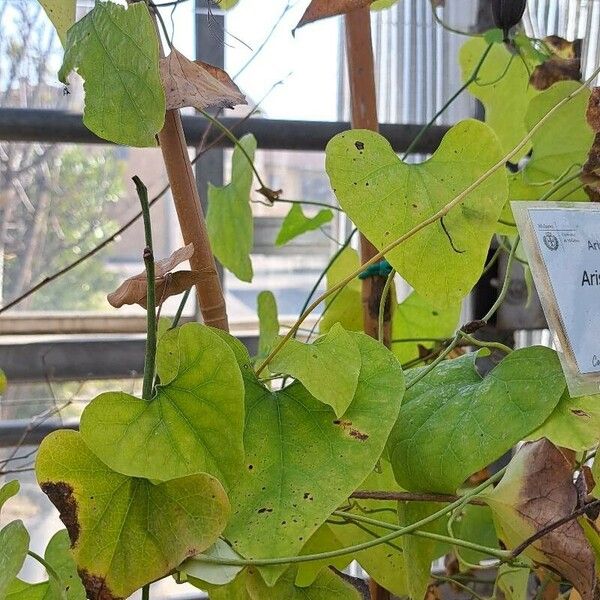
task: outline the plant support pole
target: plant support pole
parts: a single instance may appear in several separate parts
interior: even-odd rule
[[[370,9],[366,7],[345,14],[345,31],[351,104],[351,117],[352,127],[356,129],[366,129],[377,132],[379,128],[378,123],[374,65],[371,30]],[[378,339],[378,321],[381,298],[387,279],[385,275],[374,275],[362,280],[362,294],[364,331],[373,338]],[[383,341],[388,348],[391,343],[391,293],[385,304],[383,323]],[[364,263],[377,254],[377,250],[365,236],[361,234],[360,239],[361,262]]]
[[[184,242],[186,245],[192,243],[194,247],[194,253],[189,262],[192,270],[205,274],[201,285],[196,286],[198,303],[204,323],[210,326],[229,331],[226,307],[219,275],[210,245],[204,216],[188,150],[179,110],[167,110],[163,128],[158,135],[159,144],[161,149]],[[156,16],[155,15],[154,20],[160,46],[160,56],[165,57]]]
[[[345,14],[345,31],[351,106],[351,126],[356,129],[366,129],[377,132],[379,128],[378,123],[375,78],[371,28],[370,10],[368,6]],[[374,275],[362,280],[363,325],[365,333],[376,339],[380,338],[388,348],[391,344],[391,294],[389,294],[384,306],[383,319],[379,318],[381,300],[387,280],[386,276]],[[365,236],[360,234],[360,257],[363,264],[377,254],[377,250]],[[388,600],[392,597],[389,592],[370,579],[369,584],[372,600]]]

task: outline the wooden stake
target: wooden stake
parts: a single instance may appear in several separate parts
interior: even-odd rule
[[[206,279],[196,289],[199,306],[205,324],[228,331],[227,312],[219,276],[211,249],[198,191],[189,157],[180,115],[178,110],[167,110],[164,127],[158,136],[185,245],[190,243],[194,244],[194,253],[190,261],[191,269],[206,274]]]
[[[351,103],[351,119],[353,128],[378,131],[377,105],[370,14],[369,7],[350,12],[345,15],[345,30]],[[386,282],[386,276],[374,276],[363,280],[362,285],[363,318],[364,330],[368,335],[377,339],[378,335],[378,318],[382,292]],[[385,308],[383,342],[389,347],[391,343],[391,297],[394,295],[390,293]],[[361,260],[363,264],[376,254],[377,250],[365,236],[361,234],[360,239]],[[370,579],[369,586],[372,600],[388,600],[392,597],[389,592]]]
[[[377,105],[370,14],[369,7],[350,12],[345,15],[346,42],[351,102],[351,119],[353,128],[378,131]],[[364,330],[370,337],[378,338],[378,315],[382,293],[386,280],[386,276],[374,276],[363,280],[362,291]],[[384,342],[389,348],[391,341],[391,298],[394,294],[390,294],[386,303],[384,319]],[[365,236],[360,234],[361,262],[366,262],[376,254],[377,250]]]

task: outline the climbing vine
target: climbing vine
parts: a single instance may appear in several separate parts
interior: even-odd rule
[[[326,147],[326,170],[339,205],[320,205],[318,214],[308,217],[302,209],[318,202],[285,199],[285,190],[269,190],[253,160],[258,141],[249,135],[239,139],[205,111],[245,103],[243,94],[225,71],[185,57],[174,48],[163,58],[153,2],[131,2],[127,7],[101,0],[77,23],[72,0],[41,0],[63,43],[66,52],[59,76],[66,85],[74,68],[85,81],[84,124],[97,135],[112,142],[142,147],[155,145],[158,134],[167,164],[187,167],[187,152],[174,159],[172,140],[165,132],[181,107],[194,106],[235,144],[230,183],[209,189],[207,217],[194,242],[162,261],[154,257],[148,196],[143,182],[134,177],[145,225],[144,270],[108,297],[112,305],[141,304],[148,312],[148,334],[142,398],[118,390],[95,397],[83,411],[79,431],[58,430],[41,442],[35,467],[38,484],[57,509],[66,528],[49,541],[44,558],[29,550],[29,534],[19,520],[0,529],[0,599],[117,600],[141,590],[149,598],[151,584],[168,576],[207,591],[210,598],[353,600],[368,594],[361,582],[340,574],[355,559],[379,585],[398,596],[421,600],[447,580],[479,599],[468,584],[484,564],[494,572],[493,598],[525,599],[532,574],[545,585],[553,577],[584,600],[596,598],[600,541],[594,455],[600,439],[600,397],[571,398],[555,351],[545,347],[513,348],[477,337],[506,298],[512,266],[518,260],[527,269],[511,211],[510,200],[585,200],[597,194],[595,108],[599,92],[581,80],[574,43],[529,39],[518,26],[526,2],[495,7],[496,29],[466,40],[459,55],[464,83],[445,108],[465,89],[485,105],[485,121],[465,120],[451,127],[430,159],[416,165],[399,158],[387,140],[374,131],[350,130],[335,136]],[[250,199],[255,178],[264,205],[291,204],[276,241],[279,246],[332,220],[334,211],[343,211],[377,250],[362,265],[351,234],[323,271],[295,323],[281,336],[275,298],[268,290],[259,295],[260,341],[256,357],[229,332],[220,289],[213,283],[207,308],[219,328],[197,323],[178,324],[190,287],[201,292],[214,268],[213,255],[240,280],[252,281],[253,226]],[[500,256],[507,255],[506,275],[492,309],[468,323],[459,322],[461,303]],[[379,299],[379,339],[363,334],[361,277],[385,277]],[[362,0],[313,0],[298,26],[373,4]],[[27,555],[43,565],[49,580],[33,584],[17,578]],[[185,293],[175,321],[157,319],[157,312],[167,296]],[[452,566],[445,577],[431,575],[431,562],[445,555]],[[397,272],[413,290],[399,302],[393,285]],[[0,508],[20,490],[11,480],[0,488]],[[525,440],[502,470],[488,468]],[[322,312],[312,332],[302,326],[318,307]],[[389,348],[382,343],[385,317],[392,322]],[[170,271],[193,256],[190,271]],[[394,3],[380,0],[372,9],[385,9]]]

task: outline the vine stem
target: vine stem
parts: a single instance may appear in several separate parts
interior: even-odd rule
[[[201,555],[194,558],[202,563],[232,566],[266,566],[292,564],[331,559],[368,549],[412,533],[446,515],[470,499],[480,494],[505,474],[506,466],[480,485],[468,491],[459,499],[436,512],[412,524],[397,529],[379,538],[344,548],[320,553],[286,557],[257,559],[231,559]]]
[[[36,553],[30,550],[28,550],[27,554],[36,561],[44,567],[50,577],[56,581],[59,586],[62,586],[61,579],[56,570],[46,560]]]
[[[393,268],[388,275],[381,295],[378,314],[378,341],[383,344],[384,342],[385,314],[385,309],[393,281],[397,271]]]
[[[449,107],[470,85],[476,81],[480,71],[486,59],[494,44],[495,43],[489,43],[472,73],[464,83],[448,100],[436,113],[424,127],[419,132],[410,144],[403,155],[402,160],[404,161],[427,131],[432,127],[435,122]]]
[[[147,280],[147,336],[145,354],[143,388],[142,397],[146,400],[150,400],[152,396],[154,377],[156,353],[156,340],[157,336],[156,317],[155,276],[155,267],[153,251],[152,232],[148,199],[148,192],[146,187],[138,176],[133,177],[142,210],[146,246],[143,253]]]
[[[142,589],[142,600],[149,600],[150,598],[150,584],[146,584]]]
[[[257,375],[261,372],[289,339],[293,336],[297,329],[317,306],[324,300],[339,289],[344,287],[367,268],[383,259],[387,254],[424,229],[446,215],[492,175],[499,170],[528,144],[531,139],[554,114],[578,95],[600,74],[599,66],[586,81],[550,109],[530,130],[515,147],[448,203],[430,217],[415,226],[385,247],[364,263],[356,270],[347,276],[312,302],[309,306],[299,317],[293,326],[274,348],[257,369]]]
[[[430,532],[417,530],[409,534],[415,536],[455,545],[480,552],[499,559],[500,560],[505,560],[512,557],[511,551],[505,551],[494,548],[487,547],[473,542]],[[359,522],[394,531],[399,531],[402,527],[391,523],[343,511],[334,511],[332,514],[347,520]]]

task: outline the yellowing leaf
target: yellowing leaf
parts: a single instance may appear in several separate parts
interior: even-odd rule
[[[531,99],[540,93],[530,85],[528,68],[520,56],[512,53],[502,44],[493,44],[479,72],[478,80],[470,84],[468,90],[476,98],[482,102],[485,108],[485,121],[494,131],[500,140],[503,155],[512,150],[526,134],[525,116]],[[465,81],[471,76],[487,47],[487,42],[482,38],[475,37],[468,40],[460,50],[460,63],[463,77]],[[517,160],[526,154],[529,148],[525,147],[513,160]]]
[[[76,0],[39,0],[48,17],[54,26],[61,42],[64,47],[67,36],[67,30],[75,23],[76,15]]]
[[[217,477],[228,490],[243,473],[244,457],[242,441],[244,410],[244,388],[236,359],[232,351],[212,329],[197,323],[189,323],[162,335],[157,352],[157,373],[161,382],[153,399],[140,399],[123,392],[108,392],[97,397],[86,407],[81,417],[80,430],[85,443],[111,469],[129,476],[164,481],[198,473],[209,473]]]
[[[253,178],[252,165],[237,145],[233,152],[231,182],[222,188],[209,184],[208,197],[207,228],[212,250],[219,261],[240,280],[250,282],[254,276],[250,256],[253,245],[253,220],[250,205],[250,194]],[[253,161],[256,148],[256,140],[253,135],[249,134],[238,140]]]
[[[247,104],[245,97],[238,87],[224,70],[201,61],[191,61],[173,47],[169,56],[160,60],[160,72],[165,92],[167,109],[177,109],[189,106],[194,107],[201,111],[209,109],[231,108],[236,105]]]
[[[280,327],[277,306],[275,297],[271,291],[263,291],[258,294],[257,301],[257,309],[259,321],[259,334],[258,357],[260,359],[266,358],[274,342],[279,334]]]
[[[241,556],[263,557],[296,555],[309,538],[364,479],[371,471],[380,457],[401,402],[403,391],[403,373],[394,356],[376,341],[362,334],[352,333],[361,353],[362,361],[358,384],[354,398],[342,419],[338,419],[332,409],[317,400],[298,381],[280,391],[271,391],[257,381],[252,372],[244,368],[246,395],[246,418],[244,436],[247,465],[246,474],[230,493],[234,511],[225,536]],[[282,570],[277,567],[260,568],[268,584],[274,584]]]
[[[482,496],[492,510],[500,537],[508,548],[514,548],[542,529],[573,513],[577,507],[577,491],[573,481],[573,468],[562,452],[549,441],[543,439],[536,442],[525,444],[512,460],[504,477],[494,490]],[[584,600],[592,600],[596,583],[594,554],[579,523],[574,519],[549,532],[528,546],[524,554],[540,565],[560,574],[574,585]]]
[[[315,216],[310,218],[305,216],[300,203],[294,203],[284,220],[275,242],[277,246],[284,245],[293,239],[304,233],[318,229],[333,219],[333,212],[329,209],[324,209],[319,211]]]
[[[363,234],[380,250],[435,214],[501,159],[502,153],[496,135],[484,124],[471,119],[456,124],[444,137],[438,149],[428,161],[415,165],[402,162],[384,137],[370,131],[354,130],[339,134],[330,141],[327,147],[326,167],[335,193],[341,206]],[[421,297],[437,308],[457,303],[466,296],[478,280],[488,253],[489,244],[507,196],[507,179],[504,171],[498,171],[468,195],[443,218],[426,227],[386,254],[387,260]]]
[[[577,451],[587,450],[597,445],[600,440],[600,395],[571,398],[566,389],[559,402],[552,413],[542,425],[526,437],[527,440],[535,440],[545,437],[558,447],[565,447]]]
[[[361,298],[361,281],[356,278],[347,285],[327,299],[325,304],[326,310],[320,322],[320,333],[327,333],[335,323],[339,323],[348,331],[363,331],[363,318]],[[360,264],[358,253],[353,249],[348,247],[343,250],[333,263],[328,271],[326,278],[327,284],[327,289],[330,289],[351,273],[357,270]]]
[[[272,372],[288,374],[299,380],[313,397],[333,408],[337,417],[341,417],[353,400],[358,384],[362,360],[360,351],[353,335],[345,331],[338,323],[333,326],[328,333],[311,344],[302,343],[294,339],[288,340],[269,365]],[[335,380],[335,385],[330,384]]]
[[[422,298],[417,293],[413,292],[394,309],[392,321],[392,350],[402,364],[419,357],[419,346],[431,349],[436,342],[426,338],[449,338],[457,328],[461,308],[459,304],[438,309],[431,306]],[[406,342],[396,341],[409,338],[413,340]]]
[[[64,84],[70,72],[75,68],[83,78],[85,94],[84,124],[98,136],[118,144],[143,147],[156,145],[155,135],[162,129],[165,115],[165,99],[159,73],[159,46],[157,34],[146,4],[142,2],[132,3],[127,9],[111,1],[98,1],[90,12],[69,29],[63,63],[58,77]]]
[[[213,544],[225,526],[229,512],[227,496],[219,482],[208,474],[199,474],[155,485],[144,479],[131,478],[112,471],[91,452],[77,432],[61,430],[45,438],[40,447],[36,465],[38,483],[59,511],[71,538],[73,556],[90,600],[110,600],[127,597],[144,585],[167,575],[185,559],[201,552]]]

